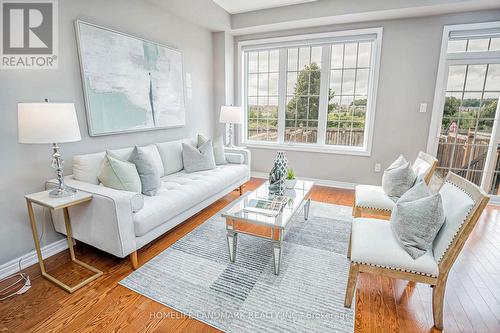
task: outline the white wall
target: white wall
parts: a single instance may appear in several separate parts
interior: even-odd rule
[[[75,103],[82,136],[82,142],[61,145],[63,155],[66,159],[65,169],[68,174],[71,169],[71,156],[75,154],[95,152],[107,149],[146,144],[153,142],[166,141],[195,135],[199,132],[211,135],[213,131],[214,108],[213,91],[213,56],[211,31],[184,20],[157,6],[144,1],[120,0],[64,0],[59,2],[59,68],[55,70],[8,70],[0,71],[0,110],[1,114],[0,129],[0,189],[0,265],[29,251],[34,248],[25,203],[23,196],[27,193],[44,190],[44,181],[55,175],[50,167],[51,150],[49,145],[25,145],[17,143],[17,102],[43,101],[45,97],[54,102],[61,101]],[[78,18],[117,30],[175,47],[183,51],[184,71],[191,74],[193,86],[193,100],[186,99],[186,126],[182,128],[91,138],[88,134],[73,21]],[[48,214],[44,220],[46,224],[45,240],[48,244],[62,237],[53,231]],[[38,218],[42,217],[38,210]]]
[[[367,0],[359,0],[355,1],[349,0],[317,0],[319,1],[308,2],[287,6],[258,10],[231,15],[231,26],[233,33],[237,35],[241,34],[258,33],[289,29],[306,28],[355,22],[396,19],[406,17],[423,17],[451,13],[457,13],[500,8],[499,0]]]
[[[215,112],[214,125],[214,130],[216,135],[225,135],[225,125],[219,122],[220,109],[222,105],[234,105],[234,37],[225,31],[213,32],[214,66],[214,108]]]
[[[384,169],[402,152],[410,159],[414,159],[420,150],[425,150],[427,141],[439,58],[443,26],[449,24],[495,21],[500,20],[500,10],[487,11],[417,18],[332,26],[237,37],[235,41],[268,37],[382,26],[384,28],[380,71],[372,151],[371,157],[367,157],[333,154],[287,151],[289,165],[294,168],[298,176],[353,183],[361,183],[376,184],[380,182],[382,174],[374,172],[374,163],[381,163]],[[252,171],[267,172],[271,169],[276,152],[275,150],[252,148]],[[418,113],[419,103],[428,103],[427,113]]]

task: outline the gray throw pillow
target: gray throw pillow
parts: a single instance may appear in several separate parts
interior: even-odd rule
[[[127,161],[121,159],[109,152],[106,152],[106,154],[101,165],[97,178],[105,187],[132,192],[141,193],[141,181],[135,165]]]
[[[226,155],[225,157],[223,138],[224,137],[220,136],[216,138],[215,138],[212,144],[214,153],[214,157],[216,165],[220,165],[227,164]],[[200,134],[198,134],[197,145],[199,148],[202,144],[206,143],[209,139]]]
[[[400,197],[414,185],[416,179],[416,175],[411,166],[409,162],[405,159],[403,155],[400,155],[384,172],[382,179],[382,186],[385,193],[395,201]]]
[[[138,173],[141,181],[141,185],[142,193],[149,196],[154,196],[158,191],[161,187],[160,173],[156,164],[151,155],[148,147],[139,147],[135,146],[133,151],[129,159],[129,161],[135,164]]]
[[[392,212],[390,222],[393,233],[398,242],[402,247],[413,259],[417,259],[431,249],[435,238],[445,221],[445,216],[443,208],[441,194],[432,192],[424,182],[420,182],[404,194],[397,202]]]
[[[191,145],[186,143],[182,143],[182,153],[184,168],[188,173],[205,170],[213,169],[216,167],[212,145],[212,141],[208,139],[208,141],[197,148]]]

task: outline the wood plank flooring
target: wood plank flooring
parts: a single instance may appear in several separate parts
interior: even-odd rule
[[[219,332],[214,328],[183,315],[121,286],[117,283],[131,272],[128,259],[120,259],[80,243],[76,247],[78,257],[103,271],[105,275],[71,295],[40,277],[38,265],[32,266],[25,271],[32,277],[32,287],[26,294],[0,303],[0,332]],[[445,299],[444,322],[445,332],[500,332],[500,209],[490,206],[483,215],[450,273]],[[432,332],[431,290],[429,286],[362,273],[357,284],[355,332]],[[237,190],[218,201],[139,251],[139,264],[145,263],[206,220],[238,196]],[[87,274],[70,263],[67,251],[47,259],[47,269],[68,283],[79,280]],[[316,186],[313,190],[312,200],[349,206],[353,203],[353,191]],[[263,180],[253,179],[246,185],[245,190],[256,188]]]

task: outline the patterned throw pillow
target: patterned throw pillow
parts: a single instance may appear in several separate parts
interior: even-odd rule
[[[224,137],[220,136],[216,138],[215,138],[212,144],[213,148],[215,163],[216,165],[220,165],[227,164],[226,155],[225,157],[223,138]],[[203,144],[207,142],[209,139],[200,134],[198,134],[197,146],[199,147]]]
[[[405,159],[403,155],[400,155],[384,172],[382,179],[382,186],[385,193],[395,201],[400,197],[407,191],[415,184],[416,177],[415,173],[411,167],[410,163]]]
[[[158,191],[161,187],[160,172],[153,158],[150,153],[150,148],[146,147],[139,147],[135,146],[133,151],[129,159],[129,161],[135,164],[138,173],[141,181],[141,185],[142,193],[149,196],[154,196]]]
[[[184,167],[185,171],[189,173],[198,171],[214,169],[216,167],[213,150],[212,142],[213,141],[209,140],[197,148],[187,143],[182,143],[182,154]]]
[[[401,247],[415,260],[432,248],[434,240],[445,221],[445,217],[442,200],[440,193],[433,193],[424,182],[420,182],[404,194],[396,203],[391,215],[390,225],[394,235]]]

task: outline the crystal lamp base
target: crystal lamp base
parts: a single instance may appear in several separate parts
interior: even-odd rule
[[[49,196],[55,198],[60,198],[64,197],[73,196],[76,194],[77,190],[73,188],[67,186],[63,188],[56,188],[53,190],[49,192]]]

